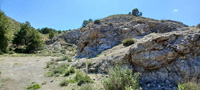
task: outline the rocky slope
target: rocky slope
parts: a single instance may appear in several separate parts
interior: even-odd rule
[[[110,16],[103,19],[101,19],[101,24],[99,24],[89,23],[87,26],[77,30],[71,32],[66,34],[64,37],[65,37],[67,42],[69,42],[74,43],[78,45],[78,56],[81,57],[93,57],[97,55],[103,51],[119,44],[125,39],[130,38],[140,38],[146,35],[154,32],[157,33],[163,33],[173,31],[185,30],[182,28],[187,27],[187,26],[179,22],[172,21],[168,20],[156,20],[142,17],[138,17],[130,15],[113,15],[115,16]]]
[[[177,83],[186,81],[191,80],[199,80],[200,72],[200,29],[193,27],[189,27],[179,22],[167,20],[157,20],[140,17],[137,17],[129,15],[115,15],[117,16],[112,16],[102,19],[100,24],[89,23],[86,27],[77,30],[70,33],[75,35],[71,36],[69,32],[66,36],[65,40],[73,43],[77,45],[78,57],[94,57],[92,58],[76,58],[73,64],[78,68],[85,69],[85,64],[86,62],[90,63],[88,69],[90,73],[108,73],[108,69],[119,62],[123,66],[129,66],[135,72],[140,72],[140,84],[144,90],[177,90]],[[125,38],[136,38],[137,43],[128,47],[124,47],[121,43]]]
[[[188,28],[187,30],[183,31],[175,31],[161,34],[159,33],[153,33],[143,37],[142,39],[137,39],[137,43],[128,47],[124,47],[123,45],[118,45],[110,49],[104,51],[96,57],[92,58],[82,58],[78,60],[76,60],[75,65],[78,69],[79,68],[85,69],[85,64],[86,62],[91,63],[88,68],[89,72],[92,73],[107,73],[109,68],[118,63],[122,64],[122,67],[127,66],[129,66],[135,72],[140,72],[140,83],[143,89],[144,90],[176,90],[177,88],[177,84],[178,82],[182,82],[190,80],[198,80],[200,75],[200,29],[194,28]]]
[[[176,88],[178,82],[193,79],[198,80],[200,75],[200,30],[196,29],[194,30],[179,31],[177,32],[171,32],[163,34],[153,34],[146,36],[142,39],[138,41],[135,45],[132,46],[126,54],[124,58],[124,60],[128,60],[131,64],[133,67],[134,71],[142,73],[141,74],[141,82],[143,89],[174,89]]]

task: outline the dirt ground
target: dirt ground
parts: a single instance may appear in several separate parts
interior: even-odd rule
[[[65,87],[60,87],[58,82],[57,81],[58,77],[55,81],[53,77],[45,77],[44,75],[46,72],[47,71],[43,68],[46,66],[46,62],[52,60],[50,59],[54,57],[0,57],[0,90],[26,90],[27,87],[31,85],[32,82],[38,83],[39,84],[46,83],[46,85],[41,85],[43,86],[39,89],[42,90],[69,90]]]
[[[73,78],[74,75],[67,77],[48,77],[44,75],[48,72],[48,69],[45,69],[46,65],[46,62],[50,61],[53,58],[59,58],[57,57],[44,57],[32,56],[20,57],[4,56],[0,56],[0,90],[27,90],[26,88],[30,86],[33,82],[41,85],[42,87],[39,89],[37,90],[71,90],[75,89],[76,90],[81,87],[75,84],[71,84],[65,87],[60,87],[59,84],[63,79],[68,78],[66,79]],[[98,74],[88,74],[94,81],[93,86],[98,90],[102,90],[101,79],[102,81],[105,76],[106,75]],[[43,85],[41,84],[46,83]]]

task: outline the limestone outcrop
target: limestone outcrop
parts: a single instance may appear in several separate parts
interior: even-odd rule
[[[154,33],[146,36],[140,40],[134,45],[129,49],[124,58],[124,60],[126,60],[130,62],[135,72],[140,72],[141,74],[141,78],[140,82],[144,90],[151,89],[151,90],[156,89],[172,89],[176,89],[177,85],[177,83],[185,80],[189,80],[193,79],[198,80],[200,75],[200,30],[196,29],[195,30],[177,31],[162,34],[158,34]]]
[[[154,32],[155,33],[163,33],[173,31],[185,30],[187,26],[179,22],[172,21],[168,20],[158,20],[150,19],[142,17],[137,17],[130,15],[120,15],[118,16],[112,16],[105,18],[101,20],[101,24],[97,24],[91,23],[87,25],[87,26],[80,29],[81,30],[81,34],[77,43],[78,47],[77,49],[78,51],[78,56],[81,57],[93,57],[97,55],[103,51],[119,44],[121,44],[124,39],[131,38],[141,38],[144,36]],[[76,34],[72,35],[75,36],[76,36]]]

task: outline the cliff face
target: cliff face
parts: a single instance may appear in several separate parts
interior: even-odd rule
[[[160,89],[165,88],[163,89],[172,88],[170,89],[176,88],[177,83],[181,81],[195,79],[196,81],[199,77],[200,73],[200,30],[196,29],[197,30],[190,30],[174,32],[171,32],[163,34],[151,34],[138,41],[138,42],[129,49],[124,58],[124,60],[126,60],[130,62],[133,67],[134,71],[142,73],[141,74],[141,82],[143,89],[153,89],[158,88]]]
[[[97,24],[91,23],[86,26],[87,27],[81,28],[81,34],[77,43],[78,47],[78,56],[83,57],[89,56],[92,57],[97,55],[103,51],[121,43],[124,39],[131,38],[141,38],[144,36],[154,32],[157,33],[163,33],[173,31],[185,30],[183,28],[187,26],[183,24],[182,23],[173,21],[165,20],[160,21],[146,18],[141,17],[137,17],[130,15],[115,15],[117,16],[112,16],[105,18],[101,20],[101,24]]]

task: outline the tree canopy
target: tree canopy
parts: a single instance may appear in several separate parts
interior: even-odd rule
[[[4,13],[4,11],[3,13],[0,9],[0,43],[1,41],[0,46],[0,52],[3,53],[1,52],[5,53],[9,51],[9,48],[8,47],[12,39],[12,32],[9,21],[8,20],[8,19]]]
[[[138,8],[136,8],[132,10],[132,15],[137,16],[142,16],[142,12],[139,11]]]
[[[21,46],[20,49],[24,49],[24,52],[28,52],[28,53],[36,51],[42,48],[43,44],[42,37],[41,37],[39,32],[37,31],[32,27],[31,26],[29,22],[24,22],[26,23],[22,24],[20,31],[16,34],[14,40],[13,39],[13,44],[16,44],[17,46]]]

